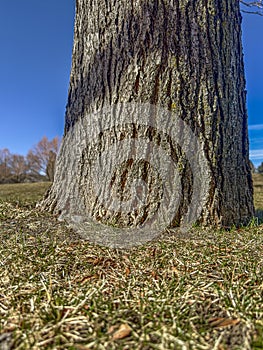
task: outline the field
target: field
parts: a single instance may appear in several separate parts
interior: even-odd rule
[[[254,178],[256,217],[246,228],[234,228],[229,231],[193,228],[189,238],[183,239],[170,232],[157,241],[127,251],[95,246],[83,240],[67,227],[49,214],[38,211],[35,206],[49,185],[48,183],[11,185],[0,185],[0,346],[0,350],[19,349],[133,349],[137,350],[160,349],[204,349],[224,350],[243,349],[263,349],[263,225],[259,223],[263,217],[263,176],[258,174]]]

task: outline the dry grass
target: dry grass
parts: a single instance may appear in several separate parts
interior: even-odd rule
[[[153,349],[263,349],[263,343],[263,226],[254,221],[249,227],[234,229],[229,232],[193,229],[191,238],[183,239],[171,233],[164,236],[161,240],[127,251],[95,246],[83,240],[49,214],[37,212],[31,205],[44,190],[43,185],[34,184],[31,191],[30,186],[12,187],[0,186],[0,218],[0,231],[2,242],[0,260],[0,349],[138,349],[142,350]],[[255,199],[258,210],[263,208],[262,188],[263,177],[256,176],[255,181]],[[118,332],[119,327],[124,324],[129,325],[127,333]]]
[[[6,201],[14,203],[18,205],[30,205],[31,207],[35,206],[36,202],[42,197],[51,184],[50,182],[41,182],[39,183],[30,183],[14,184],[10,184],[0,185],[0,198],[2,201]]]
[[[254,188],[254,199],[256,211],[256,214],[260,219],[263,223],[263,174],[254,174],[253,178]]]

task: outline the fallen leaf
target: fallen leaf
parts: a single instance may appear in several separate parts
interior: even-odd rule
[[[224,327],[238,325],[236,324],[240,323],[240,320],[236,319],[224,318],[218,317],[220,318],[215,317],[208,320],[208,321],[210,325],[211,326],[215,328],[222,328]]]
[[[117,325],[113,325],[115,326],[110,326],[107,332],[109,334],[113,333],[118,327]]]
[[[101,260],[100,258],[89,258],[88,257],[87,262],[92,264],[95,265],[99,264]]]
[[[86,346],[84,345],[75,345],[76,349],[79,350],[86,350],[91,349],[91,347],[87,345]]]
[[[82,285],[89,281],[89,280],[93,279],[97,279],[100,277],[96,274],[92,275],[85,276],[81,281],[80,279],[80,282]]]
[[[112,339],[115,340],[122,339],[130,335],[132,331],[131,327],[127,324],[122,324],[117,331],[113,334]]]
[[[171,270],[172,272],[173,273],[177,275],[179,275],[179,271],[174,265]]]
[[[215,326],[224,320],[224,318],[218,317],[214,317],[212,318],[211,318],[208,320],[209,324],[213,327]]]
[[[151,273],[152,277],[156,280],[158,279],[158,275],[157,275],[156,271],[152,271]]]
[[[150,251],[150,256],[153,256],[153,258],[156,254],[156,248],[152,248]]]

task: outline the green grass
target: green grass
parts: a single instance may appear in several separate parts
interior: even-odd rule
[[[161,240],[127,251],[95,246],[84,240],[49,214],[37,211],[32,205],[45,193],[48,184],[0,185],[0,230],[2,246],[0,252],[0,349],[137,349],[141,350],[154,349],[263,349],[263,226],[255,224],[228,232],[194,228],[188,238],[183,239],[171,233],[163,236]],[[263,176],[256,175],[255,180],[255,202],[259,213],[263,208]],[[126,338],[115,340],[111,329],[117,330],[121,324],[128,324],[132,331]]]
[[[38,200],[43,196],[47,189],[51,186],[51,182],[42,182],[38,183],[33,183],[11,184],[0,184],[0,199],[4,201],[11,202],[16,202],[20,204],[24,204],[35,205]]]

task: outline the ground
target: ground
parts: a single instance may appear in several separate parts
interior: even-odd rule
[[[38,211],[34,206],[50,184],[41,184],[0,185],[0,235],[2,244],[0,250],[0,349],[144,349],[263,349],[263,226],[257,217],[246,227],[225,231],[205,230],[198,227],[193,228],[187,239],[168,231],[160,240],[127,251],[95,246],[85,241],[50,214]],[[254,178],[255,202],[258,218],[263,216],[263,175],[256,174]]]

